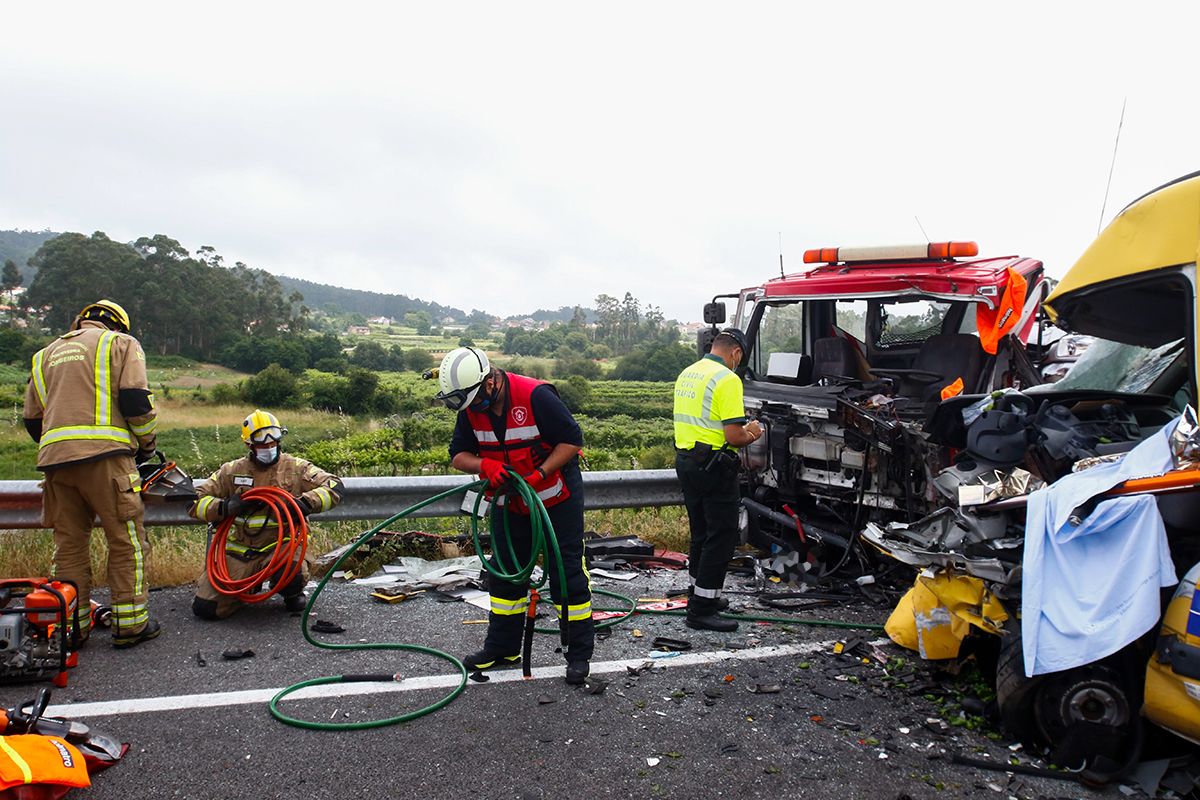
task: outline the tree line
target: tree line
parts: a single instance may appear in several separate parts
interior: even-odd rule
[[[286,296],[274,276],[239,262],[229,267],[213,248],[205,246],[192,255],[175,240],[163,235],[139,238],[131,245],[114,241],[100,231],[89,236],[68,232],[45,242],[29,262],[38,270],[22,300],[25,306],[40,312],[52,331],[66,330],[83,306],[103,297],[120,303],[130,315],[139,338],[147,352],[212,360],[244,338],[281,339],[307,331],[308,311],[299,292]]]

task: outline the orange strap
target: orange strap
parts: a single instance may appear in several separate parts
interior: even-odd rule
[[[958,395],[964,391],[965,386],[962,378],[958,377],[951,383],[941,389],[940,396],[941,400],[945,400]]]
[[[1026,299],[1027,283],[1026,279],[1013,269],[1008,268],[1008,279],[995,309],[990,309],[984,303],[977,304],[977,328],[981,345],[986,352],[993,355],[997,353],[999,341],[1007,334],[1012,331],[1020,320]]]

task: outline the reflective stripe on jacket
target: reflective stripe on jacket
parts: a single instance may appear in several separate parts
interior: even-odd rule
[[[153,448],[156,416],[152,407],[148,413],[128,420],[121,413],[119,399],[121,389],[141,389],[148,393],[144,354],[136,340],[127,334],[111,331],[98,321],[83,321],[80,328],[63,335],[33,356],[29,385],[26,391],[24,415],[26,419],[42,419],[37,466],[41,469],[134,450],[141,444]]]
[[[674,388],[673,417],[676,448],[691,449],[698,443],[705,443],[717,448],[726,444],[724,425],[746,420],[741,379],[714,356],[706,356],[683,370],[677,378]]]
[[[531,397],[533,390],[547,382],[511,373],[506,373],[508,407],[503,441],[499,440],[492,426],[492,414],[488,411],[480,412],[467,408],[465,412],[478,442],[480,457],[499,460],[509,465],[522,477],[534,475],[533,479],[526,478],[545,506],[549,508],[571,497],[560,471],[553,472],[541,479],[537,479],[535,471],[545,460],[553,448],[543,441],[534,415]],[[529,513],[522,502],[514,502],[513,510],[523,513]]]

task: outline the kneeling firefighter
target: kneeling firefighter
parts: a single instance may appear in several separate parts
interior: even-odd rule
[[[197,520],[215,523],[234,518],[225,546],[225,565],[230,579],[247,579],[268,566],[278,546],[287,544],[289,539],[279,542],[279,522],[262,503],[242,497],[251,488],[276,487],[296,497],[300,511],[305,515],[327,511],[341,502],[342,480],[303,459],[281,452],[280,444],[287,431],[273,414],[256,409],[242,423],[242,438],[248,448],[248,456],[224,464],[197,490],[199,498],[188,512]],[[204,620],[226,618],[244,604],[243,600],[216,589],[210,558],[198,584],[192,607],[193,613]],[[286,585],[276,586],[281,570],[271,577],[271,585],[282,597],[287,611],[303,611],[306,600],[303,588],[307,579],[307,570],[303,565]]]
[[[447,353],[438,369],[439,399],[458,414],[449,449],[453,467],[464,472],[476,473],[489,481],[488,494],[497,504],[507,502],[509,514],[497,507],[489,517],[493,543],[504,535],[505,519],[518,564],[529,562],[533,540],[530,510],[520,499],[497,492],[509,479],[510,471],[522,477],[543,502],[558,543],[568,597],[562,597],[558,566],[554,558],[545,558],[551,594],[570,637],[564,652],[567,663],[565,678],[568,684],[583,684],[589,673],[594,640],[589,581],[584,562],[583,533],[583,485],[577,457],[583,442],[581,429],[551,384],[492,367],[483,351],[463,346]],[[463,659],[467,669],[478,670],[519,664],[529,584],[510,583],[489,574],[491,606],[487,636],[482,650]]]

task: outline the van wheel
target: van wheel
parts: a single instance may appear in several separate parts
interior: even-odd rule
[[[1137,662],[1136,649],[1132,646],[1097,662],[1072,669],[1028,678],[1024,673],[1020,626],[1009,621],[1002,641],[996,676],[997,701],[1003,726],[1024,744],[1048,750],[1053,761],[1060,766],[1080,772],[1085,783],[1107,784],[1125,774],[1136,765],[1140,756],[1144,732],[1140,713],[1142,672]]]

